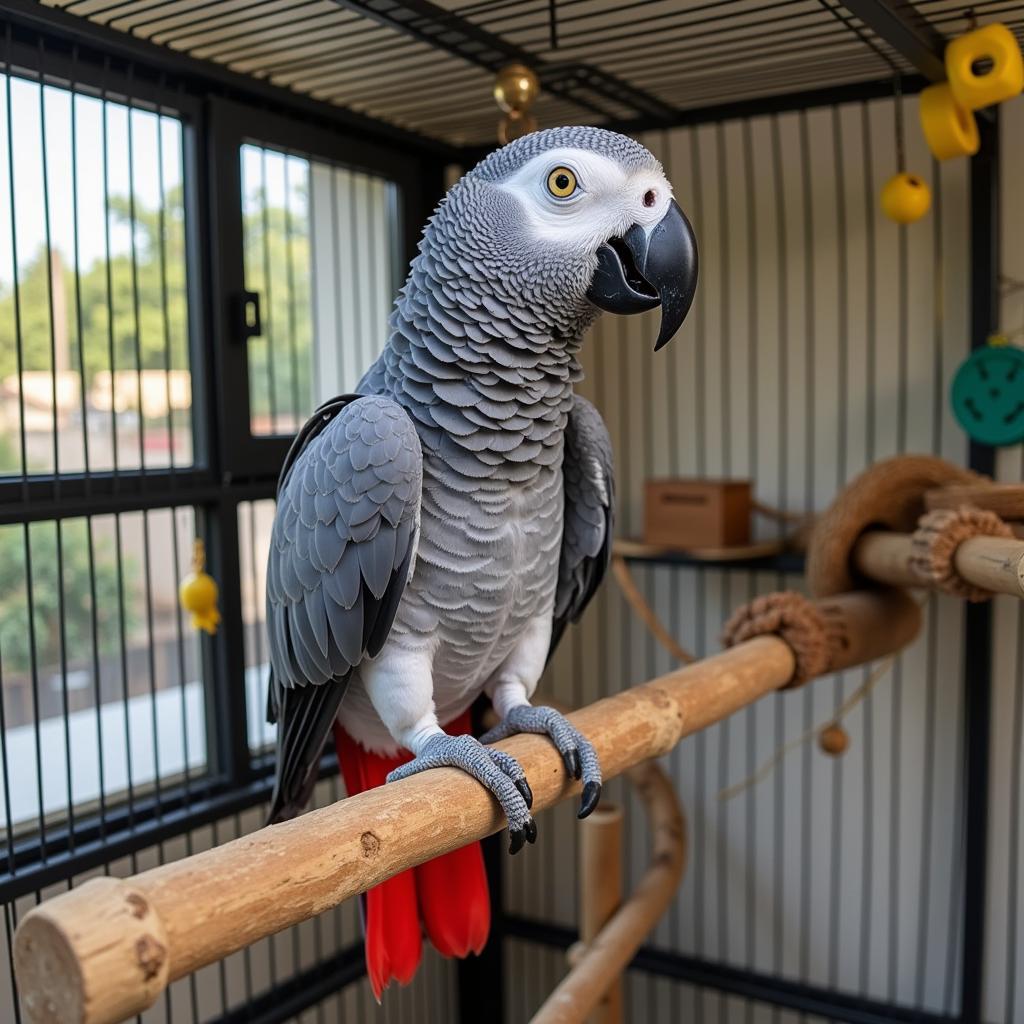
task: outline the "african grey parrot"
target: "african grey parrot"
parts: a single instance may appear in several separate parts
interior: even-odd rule
[[[392,313],[385,349],[355,391],[323,406],[299,433],[282,471],[267,574],[267,618],[271,654],[270,719],[278,724],[278,766],[271,820],[297,815],[309,798],[325,738],[333,729],[349,793],[437,766],[458,766],[494,794],[508,819],[511,852],[536,839],[529,784],[514,758],[485,744],[518,732],[545,733],[561,753],[567,772],[584,782],[580,818],[594,810],[601,792],[601,773],[593,747],[559,712],[529,704],[540,676],[567,623],[577,620],[606,572],[611,547],[614,486],[610,440],[598,412],[572,389],[582,376],[577,356],[583,334],[601,310],[629,314],[662,306],[658,349],[678,331],[696,291],[697,257],[693,234],[655,157],[630,138],[596,128],[567,126],[528,135],[489,155],[453,187],[432,216]],[[407,981],[420,958],[420,914],[435,945],[458,956],[484,945],[490,918],[476,846],[401,875],[368,894],[367,956],[377,994],[391,976]],[[501,723],[479,741],[468,734],[467,709],[482,692],[490,698]]]

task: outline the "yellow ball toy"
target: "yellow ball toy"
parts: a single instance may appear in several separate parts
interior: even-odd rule
[[[888,181],[881,192],[881,206],[884,213],[889,219],[899,224],[908,224],[923,218],[930,208],[931,196],[929,187],[919,176],[901,171]]]
[[[218,587],[214,579],[204,571],[205,561],[205,551],[203,541],[198,539],[194,542],[192,570],[181,582],[179,588],[179,599],[184,610],[190,613],[193,628],[200,629],[211,635],[216,633],[221,617],[217,604],[219,593]]]

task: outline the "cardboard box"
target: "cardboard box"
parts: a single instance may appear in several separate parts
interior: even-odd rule
[[[645,482],[644,542],[651,544],[686,550],[740,546],[749,544],[751,537],[752,486],[750,480],[670,479],[656,479]]]

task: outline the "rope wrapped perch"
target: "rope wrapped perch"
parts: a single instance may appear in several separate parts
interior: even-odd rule
[[[808,550],[807,579],[812,592],[820,597],[840,593],[866,581],[901,587],[928,587],[974,601],[987,599],[997,592],[1024,598],[1024,543],[995,512],[966,504],[951,506],[951,494],[982,503],[990,490],[994,496],[1005,491],[983,478],[931,456],[901,456],[873,465],[843,489],[817,523]]]

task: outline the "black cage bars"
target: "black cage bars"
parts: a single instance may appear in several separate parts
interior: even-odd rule
[[[188,563],[188,524],[206,538],[213,572],[221,582],[224,618],[221,636],[189,656],[180,613],[169,616],[168,663],[183,692],[188,657],[202,665],[205,763],[165,776],[157,769],[142,787],[130,777],[125,793],[107,794],[101,779],[96,801],[49,816],[40,791],[35,831],[13,829],[7,771],[6,875],[0,875],[8,935],[15,924],[13,900],[84,872],[238,814],[266,800],[270,768],[266,758],[250,753],[243,686],[246,665],[239,522],[247,504],[272,497],[282,443],[251,436],[229,412],[248,406],[247,361],[231,310],[242,282],[243,240],[239,225],[238,144],[247,139],[382,174],[398,184],[402,200],[405,255],[442,186],[442,159],[454,152],[405,135],[398,151],[393,130],[207,68],[179,55],[158,52],[26,3],[13,3],[4,27],[9,179],[15,180],[11,135],[12,81],[37,89],[40,138],[47,138],[48,84],[71,95],[70,132],[79,135],[78,96],[99,105],[104,123],[101,141],[109,165],[110,120],[124,120],[127,193],[124,290],[110,265],[111,241],[106,239],[104,347],[108,376],[111,466],[97,469],[97,446],[86,420],[86,325],[74,323],[79,385],[70,391],[81,414],[81,466],[64,459],[57,307],[67,300],[74,320],[84,306],[78,248],[71,275],[54,273],[50,193],[53,175],[44,154],[41,162],[45,245],[42,368],[49,367],[49,463],[31,473],[24,440],[26,387],[22,327],[17,324],[19,440],[15,478],[0,483],[0,523],[17,535],[25,577],[39,561],[44,529],[52,530],[51,552],[64,553],[84,530],[84,644],[92,680],[98,751],[104,751],[101,680],[108,674],[123,687],[115,703],[120,719],[130,718],[128,680],[136,668],[125,640],[134,622],[147,640],[139,673],[149,681],[140,704],[159,759],[160,694],[154,640],[160,613],[154,606],[153,548],[172,548],[174,567]],[[158,181],[159,203],[143,211],[133,186],[138,140],[148,117],[181,132],[180,262],[184,267],[191,412],[182,417],[170,394],[176,355],[167,317],[159,327],[152,366],[140,340],[148,273],[160,308],[167,309],[170,295],[166,182]],[[972,722],[966,775],[968,830],[962,1021],[979,1021],[985,853],[987,662],[973,662],[967,689]],[[851,1021],[884,1020],[885,1007],[853,1006],[825,990],[791,991],[773,978],[747,977],[650,951],[636,967]],[[994,127],[974,168],[972,242],[979,253],[995,251]],[[43,779],[39,650],[31,584],[26,590],[27,674],[37,781]],[[974,344],[981,343],[990,321],[995,259],[974,261]],[[461,968],[462,995],[499,991],[500,956]],[[145,440],[159,433],[145,413],[150,368],[164,374],[158,380],[169,450],[157,456]],[[68,684],[70,639],[59,635],[51,646],[57,661],[58,701],[65,739],[75,691]],[[665,124],[794,105],[789,97],[664,116]],[[888,83],[807,92],[798,105],[877,95]],[[100,641],[100,589],[108,587],[115,645],[108,670]],[[298,1011],[330,990],[324,977],[288,988],[290,1010]],[[549,943],[565,939],[539,922],[512,922],[507,932]],[[98,571],[97,522],[111,523],[110,580]],[[990,627],[983,612],[968,619],[968,642],[988,641]],[[109,173],[101,175],[105,234],[114,226]],[[54,583],[61,629],[67,618],[68,578]],[[188,705],[177,694],[183,752],[189,745]],[[173,434],[189,429],[192,457],[179,457]],[[72,168],[71,225],[77,235],[79,188]],[[126,536],[130,518],[141,559],[133,567]],[[15,280],[11,311],[22,317],[22,281]],[[348,979],[353,955],[342,952],[334,962]],[[129,396],[118,398],[118,370],[127,370]],[[73,794],[71,757],[64,755],[66,792]],[[156,215],[148,242],[141,223],[150,211]],[[122,353],[117,317],[130,323]],[[988,455],[975,449],[971,464],[984,469]],[[284,1019],[267,1005],[258,1019]],[[558,46],[573,38],[570,21]],[[72,278],[62,299],[57,283]],[[10,224],[16,223],[12,188]],[[137,593],[126,579],[135,571]]]

